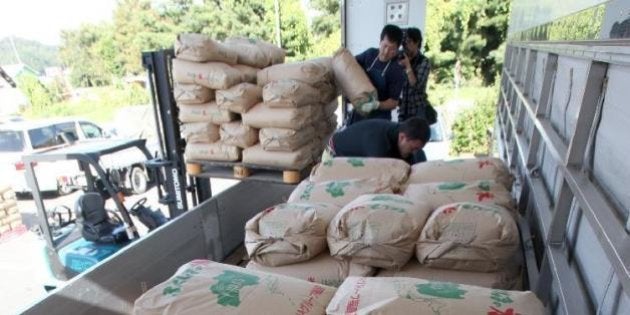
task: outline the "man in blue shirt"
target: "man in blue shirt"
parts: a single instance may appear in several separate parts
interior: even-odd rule
[[[397,123],[380,119],[367,119],[356,123],[343,129],[338,131],[330,137],[325,157],[379,157],[396,158],[404,160],[411,164],[423,162],[427,159],[417,160],[417,152],[421,151],[425,144],[429,141],[430,135],[430,128],[424,119],[417,117],[413,117],[402,123]]]
[[[365,119],[377,118],[391,120],[391,111],[398,106],[399,99],[404,82],[404,70],[397,60],[398,48],[401,44],[403,36],[403,32],[399,27],[392,25],[386,25],[381,32],[379,48],[370,48],[355,57],[359,64],[365,71],[378,93],[379,107],[365,117],[354,111],[350,115],[347,126]]]

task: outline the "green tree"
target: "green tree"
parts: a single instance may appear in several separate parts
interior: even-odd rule
[[[311,0],[309,4],[311,8],[317,11],[318,15],[313,18],[311,28],[314,38],[314,44],[311,53],[309,57],[331,56],[341,45],[341,34],[340,1],[336,0]]]
[[[426,33],[426,45],[427,53],[432,63],[432,68],[437,82],[449,82],[453,77],[456,61],[460,61],[462,74],[465,79],[479,78],[485,86],[492,84],[502,65],[504,49],[502,45],[506,38],[509,9],[509,2],[505,0],[433,0],[428,2]]]
[[[28,99],[31,106],[41,109],[49,106],[55,102],[60,101],[60,96],[55,94],[48,88],[39,81],[37,77],[31,74],[23,74],[18,76],[16,81],[18,87],[24,94]]]
[[[120,65],[115,62],[116,52],[113,43],[113,34],[110,25],[106,24],[93,25],[91,24],[84,24],[79,29],[70,31],[61,31],[62,44],[60,52],[60,57],[64,65],[71,69],[71,81],[74,86],[89,87],[106,85],[111,83],[112,76],[121,74]]]
[[[315,35],[320,35],[326,37],[328,37],[335,32],[340,29],[340,0],[310,0],[310,6],[320,13],[313,20],[312,30]]]

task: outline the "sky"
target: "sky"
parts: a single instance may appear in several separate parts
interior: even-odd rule
[[[10,35],[17,37],[39,41],[45,44],[54,45],[60,45],[60,31],[64,29],[75,29],[83,23],[97,23],[103,21],[111,21],[116,4],[116,0],[0,0],[0,39]]]

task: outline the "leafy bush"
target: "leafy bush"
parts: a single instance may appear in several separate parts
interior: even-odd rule
[[[54,103],[44,107],[33,107],[29,108],[23,113],[26,117],[33,118],[63,117],[72,116],[78,116],[98,122],[106,122],[110,120],[114,117],[116,110],[122,107],[137,105],[143,105],[149,103],[149,95],[145,89],[137,85],[113,86],[82,89],[79,96],[75,99]]]
[[[474,106],[464,110],[457,116],[452,127],[453,137],[450,150],[452,155],[459,155],[463,153],[481,154],[489,152],[489,139],[487,131],[493,128],[495,116],[497,99],[498,99],[498,86],[486,88],[478,88],[474,100]]]

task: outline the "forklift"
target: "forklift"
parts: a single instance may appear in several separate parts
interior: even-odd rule
[[[36,206],[40,233],[45,241],[45,260],[54,279],[47,280],[44,286],[47,290],[53,289],[61,282],[68,280],[114,254],[141,237],[131,217],[135,216],[150,231],[164,224],[167,220],[160,210],[154,210],[145,206],[146,198],[140,199],[128,209],[124,204],[124,196],[111,173],[103,168],[100,162],[103,156],[115,154],[124,150],[139,150],[147,158],[146,167],[153,171],[150,177],[157,179],[162,176],[151,163],[152,158],[143,139],[131,140],[116,140],[106,139],[75,143],[70,141],[66,144],[46,151],[24,156],[21,160],[25,163],[27,181],[32,191],[32,195]],[[49,209],[45,207],[38,184],[35,169],[36,163],[49,163],[68,160],[77,162],[86,182],[84,193],[77,198],[73,209],[66,206],[59,206]],[[115,211],[106,209],[105,204],[108,199],[112,199],[116,207]]]

